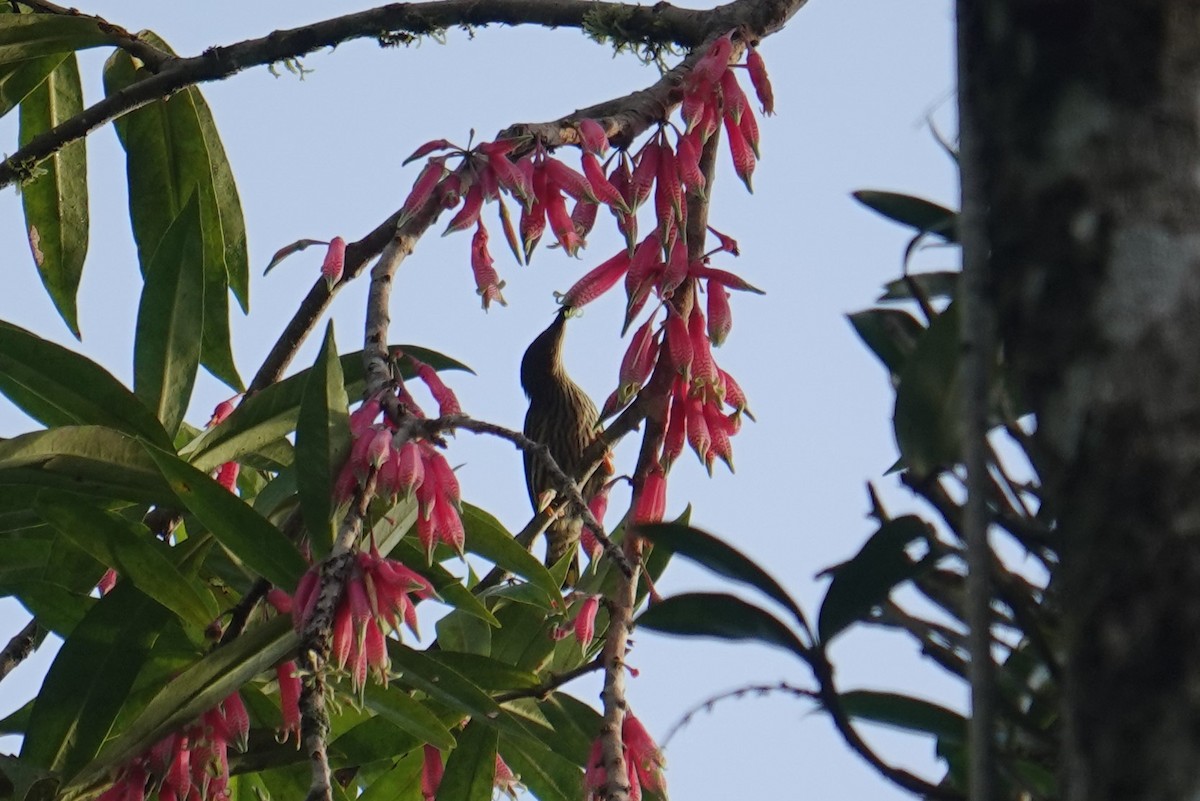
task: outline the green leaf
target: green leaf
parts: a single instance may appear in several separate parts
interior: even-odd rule
[[[249,569],[281,588],[294,588],[307,565],[295,546],[274,526],[240,498],[231,493],[206,474],[170,454],[148,448],[150,454],[181,504],[203,524],[225,548]]]
[[[689,526],[672,523],[639,525],[638,532],[656,544],[688,558],[720,575],[756,588],[789,610],[804,629],[809,626],[801,609],[779,584],[760,567],[738,550],[709,534]]]
[[[932,322],[899,372],[893,421],[898,447],[906,465],[918,479],[960,461],[962,437],[960,362],[961,350],[957,304],[952,304]]]
[[[279,382],[244,400],[226,420],[203,433],[181,450],[181,454],[201,470],[212,470],[224,462],[236,460],[243,454],[255,451],[295,430],[309,372],[305,370]],[[352,397],[360,397],[365,387],[364,371],[361,350],[339,357],[347,394]],[[465,365],[435,352],[409,345],[392,345],[390,349],[401,349],[439,370],[453,369],[470,370]],[[401,364],[401,374],[405,379],[416,377],[405,359]]]
[[[668,598],[653,605],[636,620],[635,626],[667,633],[688,636],[704,636],[733,640],[753,640],[783,648],[803,658],[807,650],[787,626],[765,610],[727,594],[685,593]]]
[[[437,792],[438,801],[491,801],[493,793],[498,734],[494,728],[473,719],[459,736],[458,745],[451,753],[445,765],[445,771]]]
[[[477,617],[458,610],[454,610],[437,621],[436,630],[439,647],[452,651],[486,656],[490,654],[491,646],[491,625]]]
[[[316,559],[323,558],[332,546],[335,536],[333,489],[336,476],[348,456],[351,442],[347,398],[331,320],[328,324],[320,354],[308,377],[299,409],[296,436],[295,473],[302,513]]]
[[[889,282],[885,285],[883,294],[878,298],[878,302],[903,301],[912,299],[913,295],[911,283],[915,283],[920,293],[927,299],[947,298],[952,300],[955,296],[961,271],[935,271],[911,274],[906,278],[900,278]]]
[[[538,741],[504,737],[501,741],[499,750],[506,763],[539,801],[576,801],[584,797],[583,774],[578,765],[568,760]]]
[[[145,751],[164,736],[216,705],[253,677],[272,667],[298,646],[299,640],[288,617],[278,616],[248,629],[242,636],[203,657],[164,686],[123,730],[107,743],[101,753],[72,783],[73,788],[85,787],[108,774],[111,769],[124,764]]]
[[[891,726],[908,731],[933,735],[950,744],[965,743],[967,723],[962,715],[939,705],[919,699],[894,693],[863,690],[843,692],[839,696],[840,703],[845,712],[853,718]]]
[[[493,626],[500,626],[499,621],[480,600],[464,587],[460,578],[454,576],[438,563],[428,564],[425,553],[407,536],[398,542],[390,552],[384,551],[391,558],[396,559],[416,571],[429,580],[442,601],[456,608],[487,622]]]
[[[43,495],[35,499],[35,510],[66,537],[103,564],[118,571],[122,578],[133,582],[141,591],[190,624],[202,629],[211,623],[219,614],[211,595],[200,593],[189,578],[181,572],[167,555],[171,549],[157,541],[146,526],[71,500],[63,495]]]
[[[89,225],[86,144],[83,138],[66,145],[53,156],[39,163],[37,177],[22,184],[21,194],[26,224],[26,234],[39,275],[57,310],[73,334],[79,338],[76,297],[87,251]],[[83,99],[77,60],[73,53],[65,59],[21,102],[19,144],[24,147],[34,138],[82,111]]]
[[[393,684],[386,687],[369,682],[364,692],[364,701],[367,707],[393,723],[399,728],[410,733],[419,740],[444,750],[455,747],[456,739],[442,722],[422,704],[412,698],[408,692]]]
[[[89,17],[49,14],[0,14],[0,64],[6,64],[113,43],[112,37],[102,31],[97,21]]]
[[[507,733],[526,738],[531,735],[523,726],[504,714],[492,698],[478,686],[460,673],[422,653],[389,638],[387,642],[389,656],[393,665],[401,674],[400,682],[411,686],[475,719],[496,727]]]
[[[5,754],[0,754],[0,797],[17,801],[48,801],[54,798],[56,790],[60,782],[58,777],[47,771],[34,767],[15,757]]]
[[[155,101],[117,119],[114,124],[126,155],[131,220],[143,275],[149,280],[154,268],[152,257],[168,228],[192,195],[197,196],[203,257],[202,363],[211,373],[235,389],[243,389],[232,358],[229,339],[228,289],[232,286],[244,305],[249,270],[243,217],[236,187],[210,112],[198,88],[189,87],[164,100]],[[118,50],[105,62],[104,79],[106,94],[110,96],[143,77],[129,53]],[[147,32],[142,38],[168,52],[169,48],[157,37]]]
[[[34,765],[69,776],[93,758],[108,735],[141,667],[168,617],[166,610],[142,593],[131,583],[121,583],[96,604],[66,640],[50,668],[38,694],[20,756]]]
[[[601,723],[601,715],[597,710],[576,698],[563,692],[559,691],[537,702],[539,709],[554,729],[555,736],[554,751],[577,765],[582,764],[587,757],[592,743],[599,734]]]
[[[137,396],[154,411],[172,438],[186,414],[200,361],[205,285],[203,271],[204,256],[197,197],[193,194],[163,236],[153,257],[139,305],[134,352],[134,389]]]
[[[910,314],[901,310],[875,308],[848,315],[848,319],[861,339],[890,372],[894,376],[898,375],[925,332],[925,328]]]
[[[871,536],[856,555],[846,562],[829,569],[833,578],[822,603],[818,618],[818,632],[822,641],[827,642],[850,625],[866,618],[872,609],[884,601],[896,585],[912,577],[924,567],[923,563],[913,560],[906,551],[910,544],[928,539],[930,533],[926,524],[917,516],[904,516],[885,523]]]
[[[130,391],[102,367],[85,357],[16,326],[0,322],[0,391],[27,414],[48,427],[75,425],[101,425],[141,437],[165,449],[171,448],[171,440],[152,412]]]
[[[49,430],[33,432],[0,442],[0,485],[48,486],[105,498],[156,503],[171,502],[174,496],[140,441],[122,432],[99,426],[65,426]]]
[[[68,52],[62,52],[0,65],[0,118],[15,108],[49,76],[61,63],[73,54]]]
[[[921,198],[893,192],[874,190],[859,190],[851,194],[857,201],[887,218],[921,232],[935,234],[948,242],[957,242],[956,222],[957,214],[953,211],[936,203]]]
[[[480,687],[489,691],[506,691],[536,687],[539,683],[538,677],[531,672],[523,670],[491,657],[469,652],[439,650],[429,651],[430,658],[450,668],[467,678]]]
[[[375,778],[363,791],[356,801],[422,801],[421,784],[421,775],[423,764],[423,750],[418,748],[401,757],[387,772]]]
[[[465,502],[462,506],[462,519],[466,533],[467,550],[479,555],[510,572],[527,579],[546,594],[547,607],[557,606],[561,597],[560,584],[539,560],[534,557],[522,546],[515,539],[492,514]]]

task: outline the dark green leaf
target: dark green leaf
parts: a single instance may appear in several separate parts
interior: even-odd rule
[[[499,750],[506,763],[535,796],[541,801],[576,801],[585,797],[583,785],[583,774],[578,765],[570,761],[538,741],[504,737],[501,741]]]
[[[966,742],[966,722],[962,715],[939,705],[919,699],[894,693],[860,690],[841,693],[839,697],[842,708],[853,718],[888,725],[908,731],[934,735],[941,740],[954,744]]]
[[[886,284],[882,295],[878,298],[879,302],[908,300],[913,298],[912,283],[916,284],[919,292],[927,299],[954,298],[961,273],[957,271],[936,271],[932,272],[910,274],[907,278],[896,279]]]
[[[49,430],[33,432],[0,442],[0,485],[50,486],[111,499],[153,502],[167,502],[174,499],[171,491],[139,440],[116,430],[99,426],[65,426]]]
[[[336,476],[348,456],[350,445],[348,402],[331,319],[328,324],[320,354],[308,377],[299,410],[296,437],[296,478],[302,512],[316,558],[322,558],[328,553],[335,537],[333,489]]]
[[[170,454],[148,448],[150,454],[181,504],[194,515],[216,538],[227,549],[249,569],[281,588],[292,589],[307,566],[297,549],[279,530],[238,497],[228,491],[209,476]]]
[[[437,621],[436,628],[439,647],[451,651],[487,656],[491,649],[491,625],[477,617],[458,610],[454,610]]]
[[[498,734],[495,728],[474,720],[467,725],[458,739],[458,745],[451,753],[446,763],[443,778],[437,792],[438,801],[492,801]]]
[[[51,14],[10,14],[0,16],[0,65],[112,43],[111,37],[102,31],[96,20],[88,17]]]
[[[910,544],[929,538],[929,530],[925,523],[915,516],[904,516],[885,523],[872,535],[857,554],[848,561],[829,570],[833,578],[822,603],[818,618],[818,632],[822,641],[827,642],[853,623],[865,619],[872,608],[882,603],[896,585],[912,577],[923,565],[910,558],[906,549]]]
[[[245,304],[244,290],[248,283],[248,258],[240,203],[230,169],[206,103],[197,87],[189,87],[164,100],[156,101],[116,119],[115,126],[126,153],[131,219],[143,273],[148,279],[153,271],[151,259],[168,227],[192,195],[197,196],[202,244],[204,288],[202,362],[214,375],[236,389],[242,388],[232,357],[229,340],[228,291],[231,285]],[[142,77],[129,53],[118,50],[107,61],[104,72],[105,89],[109,97]],[[164,42],[152,34],[142,34],[147,41],[168,51]]]
[[[400,759],[385,773],[375,778],[358,797],[357,801],[422,801],[421,784],[421,775],[423,763],[423,749],[414,749]]]
[[[849,320],[860,338],[894,376],[898,375],[925,331],[924,327],[908,313],[900,310],[875,308],[848,315]]]
[[[900,453],[907,467],[919,478],[958,462],[960,458],[962,437],[961,393],[959,369],[961,353],[957,304],[952,304],[934,320],[900,370],[894,415],[894,429]]]
[[[145,526],[70,499],[60,494],[39,496],[35,502],[37,512],[64,535],[103,564],[118,571],[122,578],[132,581],[140,590],[189,623],[202,629],[217,617],[218,610],[210,594],[200,592],[167,556],[171,550],[158,541]]]
[[[408,692],[393,684],[387,687],[369,683],[364,692],[364,701],[367,707],[417,738],[442,750],[453,748],[456,742],[455,738],[441,721],[422,704],[412,698]]]
[[[309,372],[305,370],[271,386],[243,401],[225,421],[205,432],[182,449],[181,454],[201,470],[210,470],[227,461],[236,460],[242,455],[256,450],[294,431]],[[365,386],[362,353],[358,351],[339,357],[347,394],[352,397],[360,397]],[[391,349],[401,349],[439,370],[454,369],[470,370],[465,365],[435,352],[409,345],[393,345]],[[415,377],[406,359],[401,364],[401,373],[405,379]]]
[[[39,275],[58,312],[76,337],[80,336],[77,317],[76,297],[88,245],[89,228],[86,143],[80,139],[66,145],[52,156],[39,164],[37,177],[22,184],[21,193],[26,225],[26,234]],[[21,102],[19,144],[24,147],[32,139],[82,111],[83,101],[77,60],[73,53],[64,60]]]
[[[203,268],[204,255],[197,196],[193,194],[163,236],[153,257],[139,305],[134,352],[134,392],[156,415],[171,436],[177,431],[189,404],[199,362],[205,287]]]
[[[885,217],[921,232],[936,234],[949,242],[957,242],[956,223],[957,216],[955,212],[943,206],[921,198],[887,191],[869,190],[859,190],[851,194],[857,201]]]
[[[490,691],[507,691],[519,689],[527,689],[537,686],[539,682],[537,676],[528,671],[522,670],[490,657],[469,652],[439,650],[429,652],[430,658],[449,667],[484,689]]]
[[[102,752],[73,782],[73,788],[80,788],[108,774],[110,770],[144,752],[168,733],[200,715],[223,700],[248,680],[270,668],[296,648],[299,641],[288,617],[280,616],[254,626],[232,642],[208,654],[165,685],[121,732],[106,744]]]
[[[554,729],[556,741],[554,748],[555,752],[577,764],[582,764],[587,757],[592,743],[600,733],[601,714],[589,705],[563,692],[556,692],[538,702],[539,709]]]
[[[545,593],[548,605],[555,606],[561,597],[560,585],[543,564],[522,547],[493,515],[475,506],[463,503],[462,519],[466,533],[467,549],[487,559],[496,565],[528,580]]]
[[[102,425],[144,438],[163,449],[170,448],[170,438],[152,412],[131,392],[95,362],[21,328],[0,322],[0,390],[27,414],[48,427],[75,425]]]
[[[0,65],[0,118],[15,108],[51,74],[57,66],[74,54],[67,52],[62,52],[49,55]]]
[[[739,551],[709,534],[689,526],[670,523],[638,526],[639,533],[656,544],[688,558],[720,575],[756,588],[788,609],[804,629],[808,625],[800,608],[781,586],[759,566]]]
[[[93,758],[108,735],[138,672],[168,617],[166,610],[128,583],[119,583],[117,587],[96,604],[66,640],[50,668],[36,700],[20,756],[34,765],[70,776]]]
[[[477,720],[513,735],[524,737],[530,736],[524,726],[502,713],[501,709],[486,692],[463,675],[423,653],[412,649],[390,638],[387,643],[389,655],[393,665],[401,674],[400,682],[413,687]]]
[[[59,783],[58,777],[49,772],[33,766],[22,760],[6,754],[0,754],[0,798],[13,799],[17,801],[48,801],[53,798]]]
[[[690,636],[706,636],[732,640],[753,640],[783,648],[803,657],[807,650],[787,626],[765,610],[727,594],[685,593],[668,598],[653,605],[636,620],[635,626],[666,633]]]

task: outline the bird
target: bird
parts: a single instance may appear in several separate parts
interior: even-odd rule
[[[596,438],[599,417],[596,407],[586,393],[567,374],[562,358],[565,323],[571,308],[563,306],[557,313],[554,320],[528,347],[521,361],[520,383],[529,401],[523,432],[526,437],[547,447],[550,455],[566,475],[579,485],[590,465],[585,460],[585,454]],[[546,566],[555,565],[569,553],[573,554],[582,531],[583,521],[577,509],[563,508],[547,530]],[[527,490],[535,511],[542,511],[551,491],[562,497],[541,458],[527,450],[523,453]],[[603,487],[611,469],[606,460],[579,489],[586,502]],[[573,560],[566,578],[566,584],[573,584],[578,575],[577,561]]]

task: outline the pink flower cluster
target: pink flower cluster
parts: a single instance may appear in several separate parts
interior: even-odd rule
[[[662,772],[665,762],[661,751],[643,725],[630,711],[626,711],[622,726],[623,754],[626,762],[630,801],[641,801],[643,788],[652,792],[665,793],[666,785]],[[604,789],[608,781],[607,773],[603,761],[601,740],[597,739],[593,743],[586,766],[585,781],[588,801],[597,801],[605,797]]]
[[[385,415],[381,418],[383,407],[380,397],[367,399],[349,418],[353,443],[349,458],[343,466],[335,483],[335,496],[339,503],[347,502],[373,470],[376,475],[376,494],[393,499],[415,497],[418,504],[417,534],[430,560],[436,543],[443,542],[462,555],[465,542],[465,533],[460,515],[461,491],[454,471],[435,444],[424,439],[409,437],[399,447],[395,445],[396,424]],[[410,356],[404,356],[413,363],[418,376],[429,389],[439,407],[439,416],[460,415],[462,410],[452,390],[445,385],[432,367]],[[426,417],[420,407],[402,385],[396,392],[402,411],[421,419]]]
[[[352,685],[357,691],[364,686],[369,672],[386,685],[389,665],[385,639],[387,630],[398,632],[402,622],[417,634],[416,601],[434,596],[434,589],[425,578],[399,562],[384,558],[375,550],[357,553],[334,613],[331,662],[341,671],[349,667]],[[320,594],[320,565],[311,568],[299,580],[291,606],[294,628],[300,633],[311,618]],[[288,725],[288,706],[284,703],[285,729]]]
[[[99,801],[145,801],[150,790],[157,788],[159,801],[221,801],[228,798],[229,768],[227,754],[230,743],[240,750],[245,750],[249,729],[249,718],[240,696],[235,692],[216,707],[205,713],[199,721],[179,732],[169,735],[121,769],[113,786],[99,797]]]

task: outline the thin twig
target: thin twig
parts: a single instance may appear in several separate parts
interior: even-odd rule
[[[501,693],[493,697],[498,704],[524,698],[536,698],[541,699],[547,697],[550,693],[569,682],[579,677],[603,668],[603,660],[599,657],[572,669],[558,674],[552,673],[541,683],[535,687]]]
[[[741,699],[749,695],[766,696],[778,693],[787,694],[807,700],[819,701],[817,692],[782,682],[773,685],[753,684],[740,687],[714,695],[686,710],[667,732],[659,746],[665,751],[671,740],[701,712],[711,712],[716,705],[724,701]]]
[[[590,527],[607,554],[626,576],[633,575],[633,566],[621,549],[605,532],[602,525],[591,512],[577,485],[559,466],[553,458],[547,446],[529,438],[520,432],[491,423],[477,420],[463,415],[454,415],[416,423],[423,436],[430,436],[446,430],[462,430],[499,437],[508,441],[541,461],[556,488],[574,507],[586,526]]]

